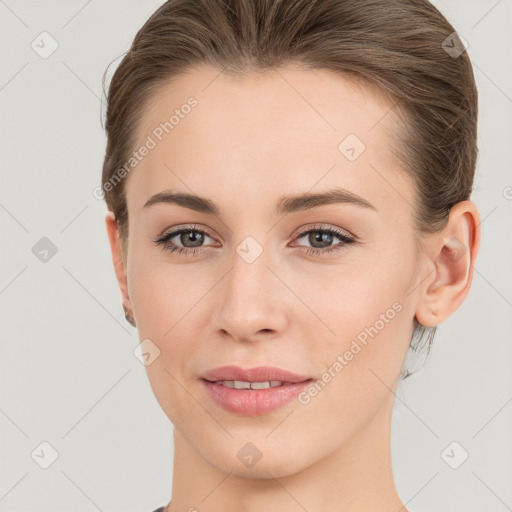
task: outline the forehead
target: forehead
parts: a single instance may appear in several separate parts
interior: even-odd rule
[[[326,188],[330,185],[344,186],[358,194],[369,187],[372,178],[377,196],[382,190],[382,180],[375,172],[399,167],[391,149],[395,137],[391,129],[397,118],[393,100],[376,88],[331,71],[289,66],[270,71],[230,75],[208,66],[201,66],[190,70],[164,85],[149,99],[138,127],[138,148],[151,138],[153,147],[138,164],[129,181],[137,182],[137,186],[127,186],[127,196],[139,209],[148,196],[176,185],[206,196],[234,193],[257,199],[259,193],[268,196],[269,189],[276,189],[276,196],[284,192],[304,192],[318,184],[318,188]]]

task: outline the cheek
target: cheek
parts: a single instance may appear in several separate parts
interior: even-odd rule
[[[319,356],[319,367],[331,368],[331,373],[345,377],[333,380],[350,380],[350,390],[360,387],[362,395],[369,395],[369,389],[380,388],[388,392],[379,378],[387,384],[393,386],[405,359],[412,332],[413,313],[408,295],[414,275],[414,266],[412,256],[407,256],[407,248],[380,251],[380,255],[373,258],[371,254],[363,259],[347,260],[347,265],[338,267],[330,276],[316,274],[306,283],[302,282],[303,289],[316,290],[309,294],[307,303],[316,316],[309,315],[308,326],[309,331],[321,329],[323,342],[320,346],[316,343],[309,348]],[[309,335],[309,339],[318,341],[318,336]]]
[[[170,265],[158,265],[148,259],[132,259],[133,266],[131,276],[130,295],[132,305],[136,318],[140,341],[148,339],[157,347],[158,357],[146,367],[149,382],[154,394],[162,409],[172,422],[178,424],[186,417],[187,411],[182,404],[189,403],[190,398],[183,388],[186,383],[183,376],[189,374],[184,367],[193,357],[194,337],[189,335],[194,328],[194,306],[205,292],[194,285],[184,271]]]
[[[189,362],[194,342],[193,332],[197,332],[201,322],[208,316],[198,318],[201,306],[201,301],[214,282],[191,278],[194,273],[191,266],[181,266],[170,263],[161,257],[147,256],[142,252],[133,254],[129,271],[129,293],[136,320],[140,340],[149,339],[159,348],[160,354],[154,366],[148,367],[148,374],[153,375],[159,366],[164,373],[165,369],[176,375],[183,372],[182,366]],[[172,380],[168,373],[165,380]]]
[[[187,323],[186,313],[200,298],[204,291],[200,283],[190,279],[190,267],[177,265],[170,263],[155,250],[141,251],[134,250],[131,256],[128,279],[130,299],[136,318],[140,336],[154,338],[164,343],[173,336],[173,328],[182,328],[182,322]]]

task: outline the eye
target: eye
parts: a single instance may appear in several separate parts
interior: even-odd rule
[[[328,228],[320,226],[312,226],[314,227],[300,233],[295,239],[298,240],[307,236],[307,240],[312,246],[301,249],[308,254],[320,255],[337,252],[343,250],[349,245],[357,244],[357,239],[347,233],[335,228]],[[161,245],[165,251],[186,255],[193,255],[202,251],[205,247],[203,244],[206,238],[214,239],[206,231],[195,226],[187,226],[171,231],[154,240],[155,245]],[[332,246],[333,239],[341,240],[338,244]],[[176,241],[171,240],[177,237]],[[177,242],[183,245],[178,245]]]
[[[155,244],[163,246],[163,249],[172,253],[175,252],[179,254],[191,255],[201,251],[202,245],[206,238],[211,238],[207,232],[194,226],[189,226],[171,231],[154,240]],[[178,237],[177,243],[178,242],[184,245],[182,246],[178,245],[171,239]]]
[[[307,254],[319,255],[336,252],[346,249],[347,246],[357,244],[357,239],[342,231],[335,228],[328,228],[320,226],[313,226],[313,227],[300,233],[296,239],[298,240],[307,236],[307,241],[312,245],[303,249]],[[332,243],[334,238],[338,238],[340,242],[333,246]]]

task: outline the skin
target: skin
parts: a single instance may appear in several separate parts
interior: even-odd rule
[[[129,219],[128,251],[123,259],[117,224],[111,212],[105,216],[116,274],[125,306],[133,313],[141,341],[149,337],[161,352],[146,370],[156,398],[173,424],[175,445],[172,498],[166,510],[245,511],[278,510],[282,512],[313,510],[354,512],[407,510],[395,488],[391,462],[391,419],[396,387],[412,335],[414,317],[425,326],[438,325],[461,305],[469,290],[480,240],[479,213],[471,200],[455,205],[444,230],[419,239],[413,223],[414,185],[390,151],[390,126],[396,121],[390,98],[328,70],[312,70],[293,66],[235,77],[201,65],[165,85],[151,98],[137,131],[140,143],[192,95],[199,103],[127,176],[126,191]],[[395,302],[402,308],[307,405],[295,400],[267,415],[249,417],[224,411],[208,398],[200,378],[203,371],[227,364],[251,367],[269,364],[319,379],[365,328],[374,324]],[[275,203],[281,196],[328,190],[340,186],[370,202],[376,210],[349,203],[325,205],[285,215],[274,214]],[[153,240],[188,223],[208,231],[199,253],[189,256],[167,252]],[[323,228],[334,227],[358,238],[358,243],[329,254],[307,255],[304,249],[313,247],[308,236],[297,235],[318,224]],[[221,215],[208,215],[172,203],[142,207],[153,194],[171,189],[208,198],[219,206]],[[353,163],[338,150],[339,143],[353,132],[367,147]],[[235,249],[250,235],[265,249],[251,264],[240,257]],[[263,455],[255,465],[246,468],[236,453],[250,441]],[[343,243],[335,235],[330,242],[314,246],[323,250]],[[180,247],[194,247],[186,236],[171,239]]]

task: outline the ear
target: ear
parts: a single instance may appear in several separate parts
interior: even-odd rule
[[[116,277],[119,285],[122,297],[122,303],[124,307],[131,311],[132,309],[128,291],[128,287],[126,269],[126,264],[123,258],[117,221],[113,212],[109,211],[106,216],[105,221],[112,254],[112,258]]]
[[[473,276],[473,269],[480,244],[481,231],[479,213],[474,203],[468,200],[457,203],[451,210],[446,226],[439,232],[430,237],[424,246],[429,268],[419,291],[419,299],[416,312],[416,319],[422,326],[437,326],[456,311],[465,299],[469,291]]]

